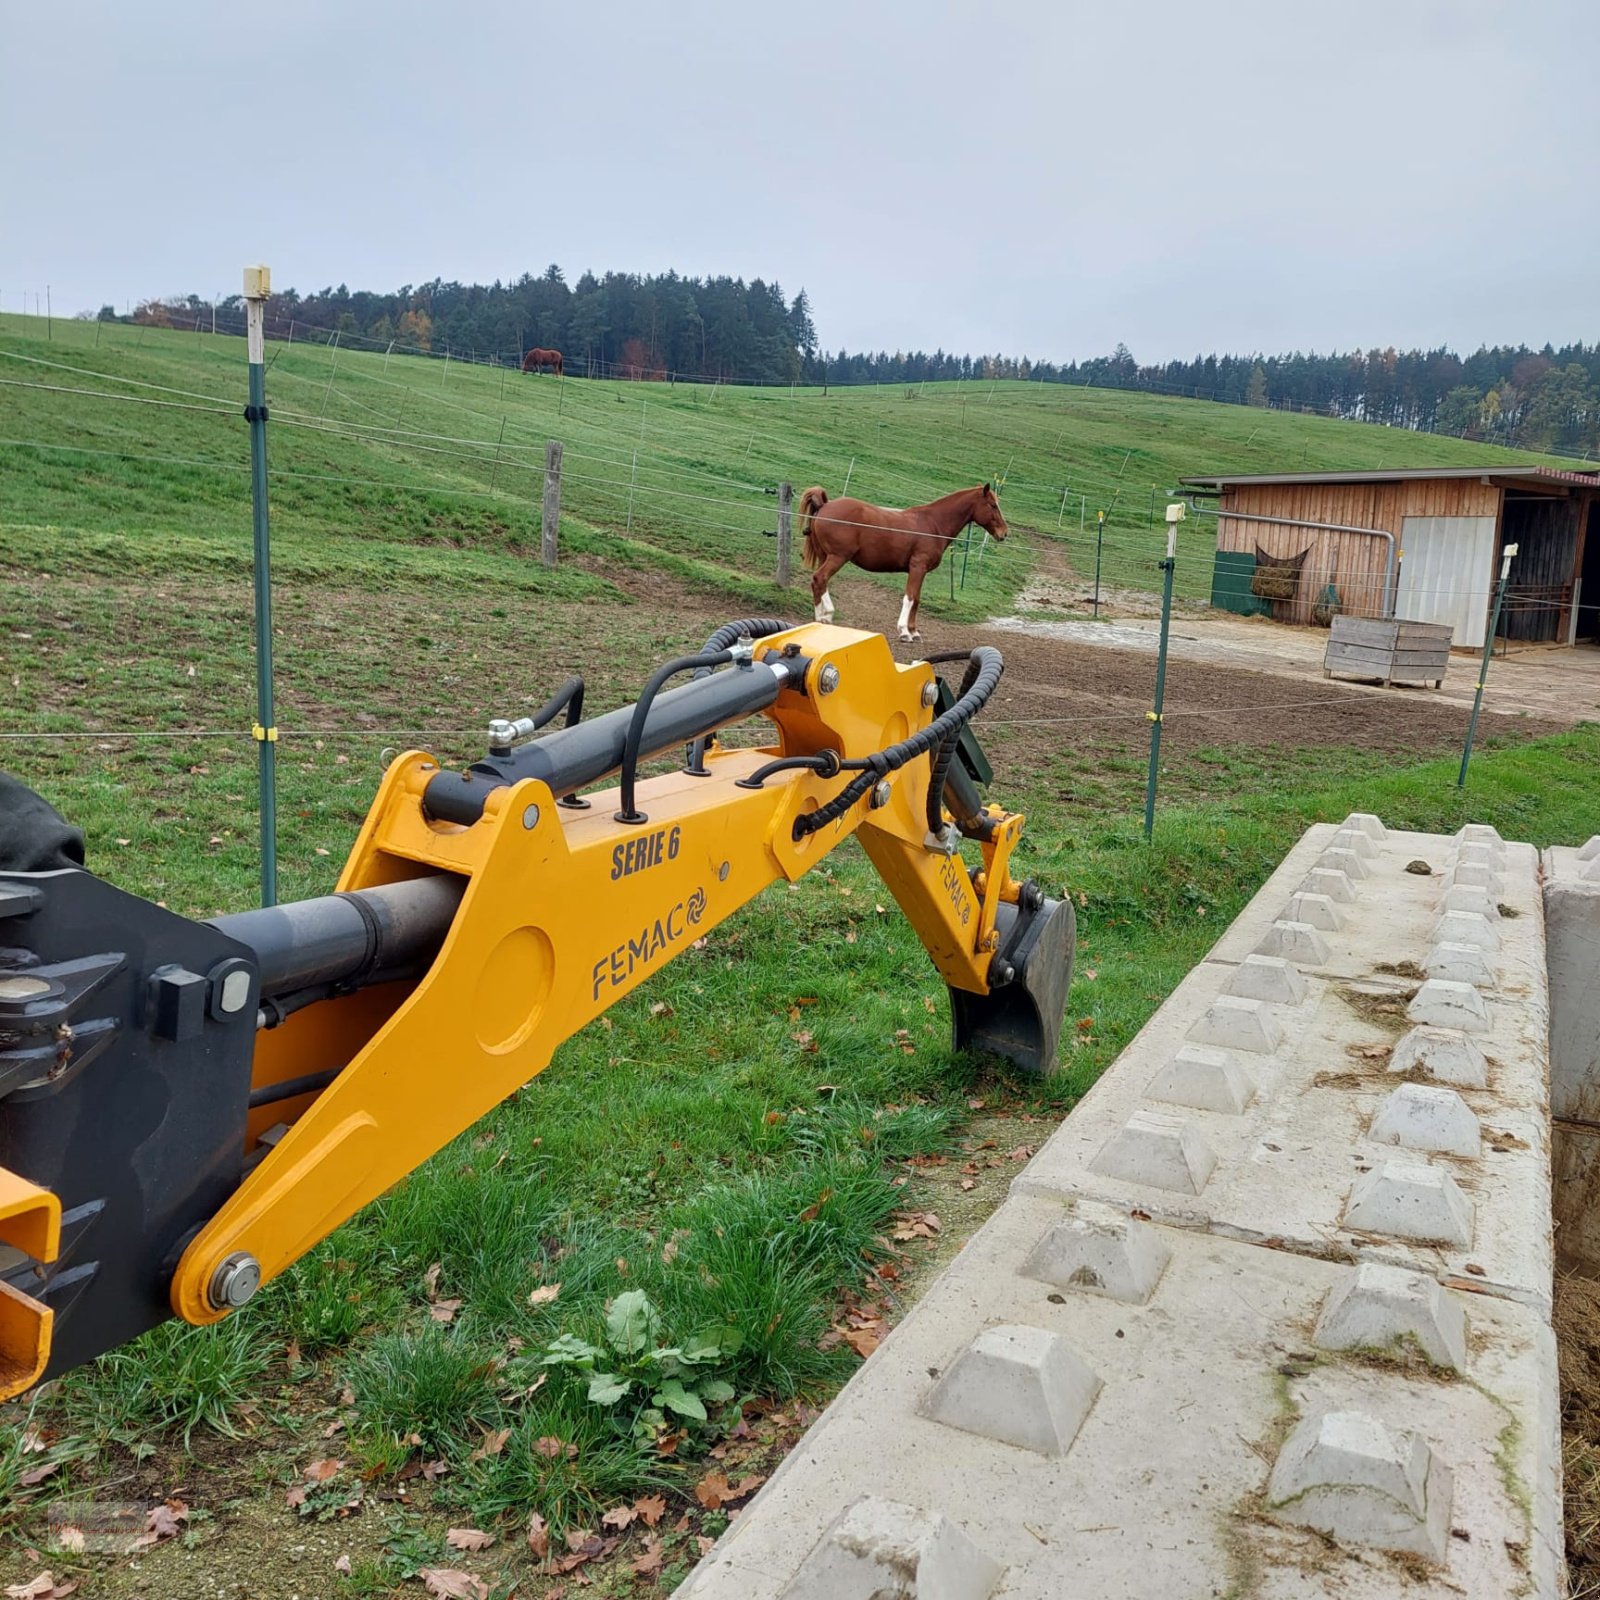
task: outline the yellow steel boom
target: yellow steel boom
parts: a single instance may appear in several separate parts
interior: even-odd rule
[[[957,742],[1000,671],[994,652],[976,653],[960,698],[942,714],[933,666],[896,664],[883,637],[826,625],[749,624],[761,634],[664,670],[635,707],[516,746],[516,725],[498,724],[493,758],[465,773],[446,773],[422,751],[392,762],[338,881],[336,898],[192,925],[74,871],[1,872],[0,999],[0,1238],[14,1253],[0,1259],[0,1396],[120,1342],[169,1311],[196,1325],[216,1321],[548,1064],[555,1048],[768,886],[805,873],[855,833],[951,990],[957,1043],[997,1051],[1041,1071],[1052,1065],[1073,950],[1070,903],[1050,902],[1009,870],[1024,818],[976,802]],[[145,1161],[174,1191],[158,1204],[115,1183],[113,1169],[151,1154],[118,1126],[137,1102],[126,1073],[149,1073],[148,1093],[212,1096],[220,1109],[180,1147]],[[775,734],[764,749],[721,749],[705,736],[756,701]],[[638,779],[638,760],[688,732],[698,740],[684,769]],[[92,1105],[95,1148],[63,1155],[58,1123]],[[78,996],[59,970],[92,958],[121,965]],[[112,1040],[78,1070],[60,1032],[91,1042],[108,1016]],[[593,773],[619,770],[621,787],[575,795]],[[667,672],[694,665],[697,678],[664,690]],[[51,1354],[53,1316],[74,1333]],[[93,917],[63,900],[97,893]],[[112,1085],[119,1048],[137,1063]],[[45,1027],[54,1028],[55,1055],[38,1055]],[[8,972],[6,960],[30,948],[36,959]],[[108,1253],[121,1242],[123,1269],[107,1272]],[[963,835],[977,846],[971,863],[955,847]]]

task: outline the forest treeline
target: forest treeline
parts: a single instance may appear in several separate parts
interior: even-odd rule
[[[1110,355],[1065,363],[1019,357],[914,351],[828,352],[821,346],[805,290],[788,299],[778,284],[756,279],[584,272],[573,285],[552,265],[543,274],[488,286],[436,281],[387,293],[328,288],[304,296],[291,289],[273,296],[267,307],[269,337],[286,338],[295,329],[374,344],[514,362],[532,346],[561,349],[569,374],[653,381],[700,380],[764,384],[897,384],[1002,378],[1135,389],[1248,405],[1299,410],[1523,447],[1579,454],[1600,449],[1600,344],[1485,346],[1464,357],[1446,349],[1198,356],[1145,366],[1121,343]],[[205,298],[189,295],[146,301],[124,319],[105,306],[100,317],[183,326],[203,320],[213,308]],[[221,316],[242,317],[241,300],[234,296],[216,306]]]

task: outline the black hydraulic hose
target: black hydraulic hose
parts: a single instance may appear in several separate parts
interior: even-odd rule
[[[585,690],[584,678],[575,674],[566,680],[553,696],[529,717],[506,723],[491,723],[490,755],[510,755],[515,740],[527,738],[550,723],[565,708],[567,712],[566,726],[571,727],[581,721]],[[495,738],[496,733],[503,735],[499,743]]]
[[[990,698],[1005,668],[1000,651],[981,645],[970,652],[970,659],[978,671],[970,686],[946,712],[916,734],[865,759],[867,769],[824,806],[795,818],[792,836],[798,841],[841,817],[872,788],[879,778],[937,747],[964,727]]]
[[[929,833],[939,835],[944,826],[943,808],[945,800],[946,783],[952,763],[957,753],[961,730],[957,729],[947,736],[941,744],[931,765],[929,785],[926,796],[926,815]],[[975,655],[970,657],[956,698],[957,702],[973,688],[978,672],[978,665]]]
[[[764,765],[746,777],[735,781],[738,787],[753,789],[762,788],[767,778],[785,770],[810,769],[825,778],[836,777],[845,767],[837,752],[830,748],[811,755],[799,755],[776,759]]]
[[[744,618],[725,623],[713,632],[702,647],[702,654],[712,654],[729,648],[742,638],[754,640],[789,630],[794,624],[775,618]],[[693,740],[687,748],[685,770],[693,775],[707,775],[704,759],[710,736],[702,734]],[[695,670],[691,677],[698,678],[707,675],[711,669],[704,668]]]
[[[620,780],[622,807],[613,815],[616,821],[627,824],[643,824],[648,818],[634,804],[638,759],[650,707],[661,687],[675,674],[695,668],[710,669],[733,660],[730,650],[724,648],[716,652],[676,658],[661,665],[652,674],[634,705],[632,717],[624,741]]]
[[[248,1098],[248,1107],[254,1109],[263,1105],[276,1103],[326,1088],[341,1074],[344,1068],[334,1068],[262,1086],[251,1091]]]

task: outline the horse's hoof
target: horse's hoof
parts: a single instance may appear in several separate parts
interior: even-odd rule
[[[903,631],[898,636],[900,642],[911,643],[916,642],[921,636]]]

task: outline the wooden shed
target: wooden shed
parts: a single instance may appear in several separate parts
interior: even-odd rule
[[[1502,545],[1516,543],[1499,635],[1510,640],[1567,644],[1600,641],[1600,470],[1570,471],[1510,464],[1498,467],[1198,477],[1183,479],[1183,491],[1194,499],[1213,499],[1218,520],[1215,603],[1237,610],[1270,610],[1277,620],[1302,624],[1326,620],[1329,612],[1450,624],[1455,647],[1482,647]],[[1292,599],[1261,602],[1250,595],[1249,571],[1259,554],[1276,559],[1305,555]]]

